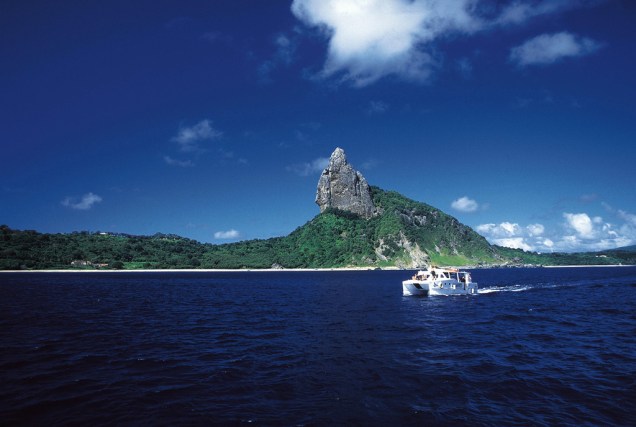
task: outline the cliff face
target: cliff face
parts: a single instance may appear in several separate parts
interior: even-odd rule
[[[319,206],[322,213],[328,208],[333,208],[354,213],[368,219],[376,214],[376,210],[371,197],[369,186],[365,178],[348,163],[344,151],[340,148],[336,148],[330,158],[330,162],[328,166],[323,172],[318,183],[316,197],[316,202]]]

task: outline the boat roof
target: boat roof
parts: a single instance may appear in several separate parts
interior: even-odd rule
[[[459,268],[450,267],[446,267],[428,266],[425,270],[421,270],[417,273],[419,274],[423,274],[429,272],[435,271],[436,272],[447,272],[454,273],[463,272],[458,269]]]

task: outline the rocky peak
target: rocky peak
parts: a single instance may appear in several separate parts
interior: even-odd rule
[[[370,218],[375,214],[376,210],[371,198],[369,186],[366,180],[361,173],[355,170],[352,166],[348,164],[344,150],[340,148],[336,148],[330,158],[329,164],[320,177],[317,188],[316,201],[322,213],[328,208],[334,208],[351,212],[366,218]]]

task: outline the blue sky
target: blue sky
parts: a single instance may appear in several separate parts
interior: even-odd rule
[[[173,233],[205,242],[219,243],[285,235],[320,212],[313,200],[319,175],[334,148],[343,147],[351,164],[364,174],[369,183],[430,204],[453,215],[497,244],[541,251],[602,250],[636,243],[636,78],[636,5],[630,1],[361,0],[227,1],[6,1],[0,2],[0,90],[2,167],[0,171],[0,224],[45,232],[108,231],[136,234]]]

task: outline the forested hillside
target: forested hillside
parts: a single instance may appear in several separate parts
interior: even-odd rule
[[[432,263],[440,265],[518,265],[522,264],[547,265],[636,264],[636,253],[631,247],[596,253],[568,254],[540,254],[489,245],[484,238],[452,217],[429,205],[411,200],[397,193],[371,187],[371,195],[379,214],[367,219],[350,212],[329,208],[287,236],[263,240],[253,240],[221,245],[205,244],[175,235],[157,234],[150,236],[140,236],[106,233],[77,232],[68,234],[45,234],[34,231],[19,231],[0,225],[0,270],[33,269],[135,269],[198,268],[221,269],[262,268],[327,268],[352,266],[413,268]]]
[[[636,265],[636,251],[627,249],[618,249],[595,252],[569,253],[544,253],[528,252],[518,249],[514,249],[496,246],[497,252],[514,264],[551,265],[559,265],[563,266],[570,265]]]
[[[17,231],[3,225],[0,231],[0,269],[101,268],[269,268],[273,267],[295,268],[304,267],[387,266],[414,267],[431,262],[457,265],[498,262],[500,258],[484,238],[452,217],[428,205],[410,200],[394,192],[387,192],[372,186],[371,194],[380,214],[368,219],[347,211],[328,209],[287,236],[265,240],[254,240],[222,245],[204,244],[174,235],[135,236],[106,233],[79,232],[68,234],[43,234],[32,231]]]

